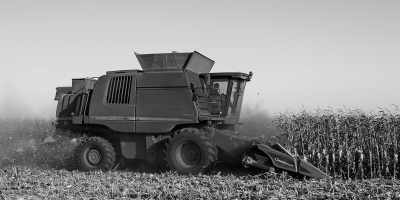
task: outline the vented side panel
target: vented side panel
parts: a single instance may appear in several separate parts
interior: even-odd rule
[[[107,97],[107,101],[106,102],[110,104],[129,104],[130,102],[130,97],[132,82],[132,76],[120,76],[118,77],[113,77],[110,82],[109,85]]]

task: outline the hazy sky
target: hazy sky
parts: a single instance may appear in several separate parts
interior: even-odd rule
[[[320,0],[310,1],[260,1],[102,1],[98,0],[86,1],[39,1],[0,0],[0,115],[26,116],[25,115],[48,117],[55,116],[56,103],[53,99],[58,86],[70,86],[72,78],[100,76],[111,70],[126,69],[141,69],[133,51],[141,53],[180,52],[198,51],[215,61],[213,72],[231,71],[254,72],[253,80],[247,85],[244,101],[246,105],[260,108],[275,113],[283,111],[287,108],[296,110],[304,108],[311,109],[331,107],[335,109],[344,107],[352,109],[375,110],[379,107],[394,110],[393,104],[400,105],[400,5],[400,1],[364,1],[324,1]]]

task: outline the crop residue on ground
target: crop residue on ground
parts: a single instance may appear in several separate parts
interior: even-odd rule
[[[371,198],[388,199],[400,199],[400,181],[391,179],[359,180],[298,180],[283,175],[263,174],[252,176],[239,176],[229,175],[225,176],[217,175],[181,176],[171,172],[155,174],[121,171],[104,172],[82,172],[50,169],[46,170],[29,167],[18,167],[14,166],[0,169],[0,190],[3,196],[24,197],[33,199],[56,198],[70,199],[77,198],[89,199],[93,197],[97,199],[113,199],[128,198],[151,199],[268,199],[363,199]]]

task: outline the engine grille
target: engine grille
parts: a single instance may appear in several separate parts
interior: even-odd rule
[[[119,77],[115,77],[111,78],[111,80],[109,84],[108,90],[106,103],[113,104],[129,104],[130,102],[130,96],[133,76],[120,76]]]

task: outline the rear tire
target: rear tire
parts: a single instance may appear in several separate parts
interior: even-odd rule
[[[90,137],[87,141],[83,142],[79,148],[78,157],[79,164],[81,169],[85,171],[93,171],[97,170],[106,171],[111,170],[114,165],[116,159],[116,155],[113,147],[110,142],[100,137]]]
[[[192,128],[186,128],[180,130],[176,132],[174,137],[171,140],[167,148],[166,155],[166,159],[168,164],[171,169],[181,175],[197,174],[202,173],[206,169],[216,162],[217,158],[217,151],[216,147],[212,141],[211,137],[204,132],[198,129]]]

